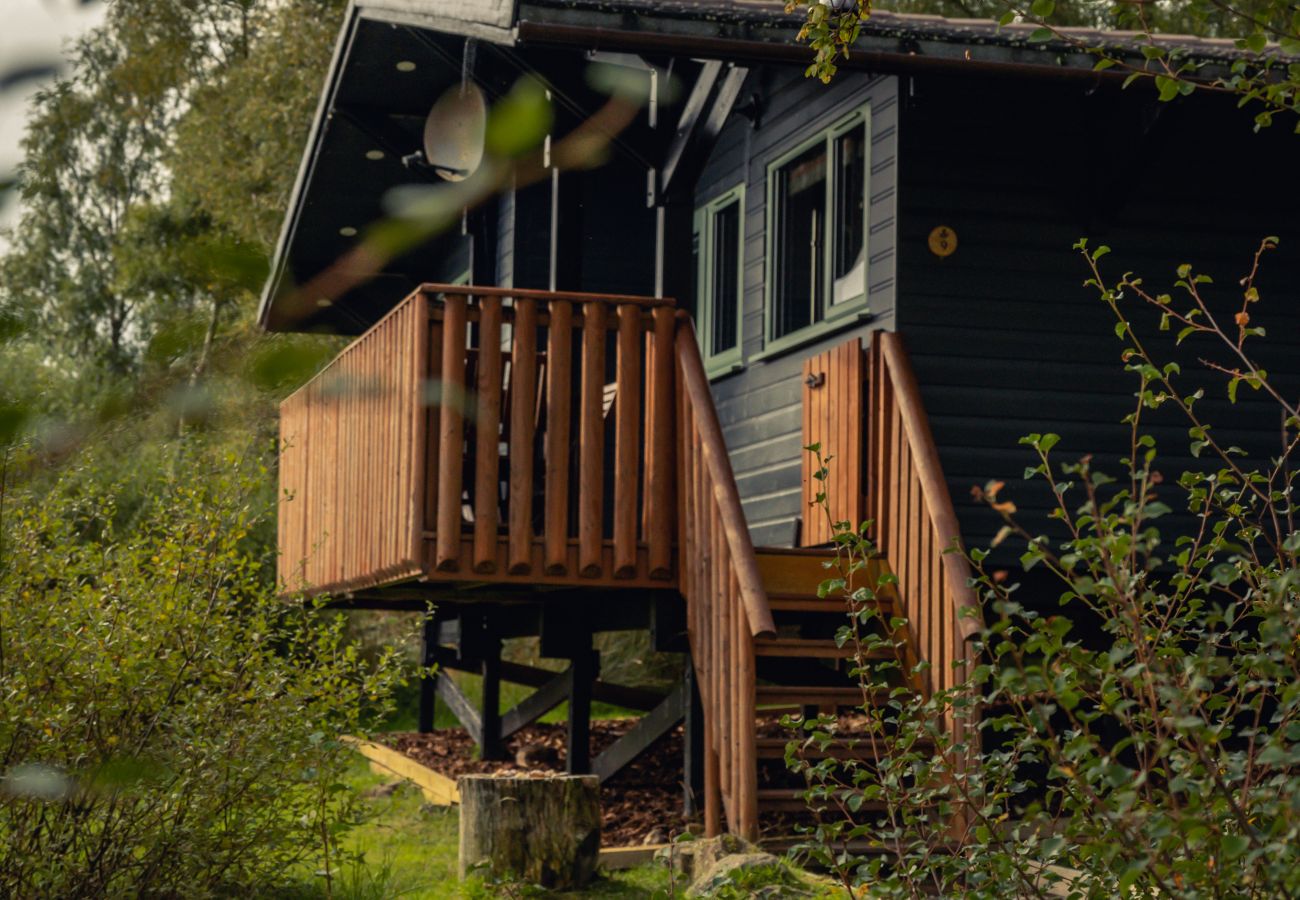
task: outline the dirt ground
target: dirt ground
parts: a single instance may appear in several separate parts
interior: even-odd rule
[[[602,827],[601,846],[612,847],[666,842],[687,829],[688,822],[682,817],[683,797],[682,773],[683,733],[680,725],[662,737],[635,761],[601,787]],[[464,774],[507,774],[523,772],[564,772],[565,759],[565,726],[558,724],[532,724],[506,740],[507,761],[490,762],[477,759],[475,746],[464,729],[439,729],[430,734],[394,733],[381,738],[387,744],[437,772],[452,778]],[[592,759],[635,725],[637,719],[592,721]],[[697,822],[692,830],[698,833],[702,828]]]

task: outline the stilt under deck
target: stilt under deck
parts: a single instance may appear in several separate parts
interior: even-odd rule
[[[425,628],[425,661],[483,675],[485,704],[476,709],[447,677],[428,680],[421,704],[421,726],[431,726],[434,694],[456,713],[489,759],[500,754],[504,738],[566,700],[570,707],[569,769],[609,776],[680,719],[688,720],[686,783],[698,783],[706,829],[759,837],[761,812],[792,809],[794,790],[759,786],[759,771],[781,760],[758,724],[783,710],[852,708],[862,697],[832,636],[845,611],[842,600],[816,597],[830,551],[754,551],[690,320],[663,299],[426,284],[402,302],[281,406],[280,577],[288,589],[332,595],[337,603],[391,609],[436,607]],[[868,358],[866,475],[877,540],[899,581],[894,596],[882,599],[908,618],[914,654],[935,664],[915,687],[926,692],[952,683],[954,662],[967,660],[978,611],[963,557],[945,552],[957,539],[956,520],[899,336],[880,333]],[[662,697],[600,681],[593,632],[648,627],[658,649],[689,650],[691,664],[679,688]],[[621,704],[648,710],[638,728],[593,761],[585,758],[590,701],[617,696]],[[570,660],[562,674],[502,662],[501,640],[523,634],[540,634],[543,654]],[[537,692],[502,716],[495,701],[501,679],[531,684]]]

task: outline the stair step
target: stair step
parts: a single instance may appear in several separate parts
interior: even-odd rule
[[[754,652],[756,656],[807,658],[852,659],[856,656],[854,645],[850,643],[842,647],[838,646],[833,639],[776,638],[761,639],[754,641]],[[864,658],[869,659],[894,659],[894,651],[887,647],[864,650]]]
[[[824,565],[835,560],[835,551],[825,549],[756,548],[756,556],[759,572],[773,609],[788,609],[796,611],[843,611],[845,607],[843,597],[818,598],[817,593],[822,581],[839,576],[836,567]],[[873,560],[855,576],[859,585],[874,586],[877,582],[883,563],[879,560]],[[777,604],[801,604],[781,606]]]
[[[833,551],[796,551],[775,549],[759,549],[756,553],[759,572],[766,590],[771,595],[816,596],[817,590],[822,581],[835,576],[834,568],[825,568],[823,563],[834,559]]]
[[[860,706],[863,701],[862,690],[856,686],[841,687],[821,686],[779,686],[761,685],[756,688],[756,701],[757,705],[812,706]]]
[[[800,752],[806,758],[860,759],[869,756],[871,752],[870,743],[864,739],[858,741],[852,746],[845,742],[837,741],[830,743],[824,750],[811,744]],[[784,738],[761,737],[756,740],[757,758],[762,759],[784,759],[787,746],[792,739]]]
[[[809,810],[809,802],[804,798],[805,788],[764,788],[757,791],[758,807],[760,811],[777,812],[803,812]],[[884,811],[885,807],[884,802],[871,801],[862,803],[860,810],[864,812]],[[815,800],[814,805],[830,804],[830,800]]]
[[[768,596],[770,608],[775,611],[808,612],[847,615],[848,609],[845,599],[841,596],[832,596],[821,599],[814,594],[774,594],[769,592]],[[887,599],[880,599],[873,604],[887,613],[892,610],[892,602]]]

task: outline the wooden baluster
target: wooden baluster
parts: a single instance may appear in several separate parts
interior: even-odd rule
[[[549,306],[549,325],[547,359],[547,425],[545,439],[545,565],[547,574],[564,575],[568,566],[569,448],[571,419],[572,338],[572,305],[567,301],[552,301]]]
[[[728,648],[730,641],[730,612],[723,589],[724,582],[720,576],[722,565],[721,553],[722,533],[718,525],[711,486],[705,495],[705,510],[709,524],[707,530],[710,546],[708,591],[716,612],[717,624],[715,631],[715,654],[719,675],[715,705],[721,722],[720,747],[720,781],[723,789],[724,813],[730,830],[736,830],[734,798],[731,779],[732,730],[730,692],[732,678]]]
[[[603,396],[605,376],[606,312],[603,303],[595,302],[583,305],[583,341],[580,420],[578,533],[579,549],[579,574],[585,577],[600,577],[602,568],[604,445]]]
[[[430,306],[426,305],[424,340],[428,349],[428,353],[419,388],[427,436],[424,457],[424,503],[421,529],[425,532],[434,532],[436,525],[440,448],[440,413],[438,405],[433,402],[433,391],[437,388],[442,366],[443,334],[442,322],[432,318]]]
[[[436,551],[435,564],[438,570],[453,571],[458,567],[462,513],[461,506],[464,443],[463,428],[463,409],[467,399],[465,393],[466,357],[466,298],[462,295],[447,295],[444,304],[441,401],[439,439],[440,454],[437,522],[435,532]]]
[[[501,301],[498,296],[480,297],[479,339],[475,474],[474,571],[485,574],[495,572],[499,516],[499,500],[498,496],[500,427],[502,398]]]
[[[389,517],[391,509],[390,494],[398,463],[396,452],[396,422],[395,411],[398,388],[395,369],[400,363],[398,356],[400,349],[393,327],[393,319],[389,317],[382,322],[383,348],[378,357],[387,360],[388,364],[382,371],[383,423],[378,434],[383,447],[385,461],[381,470],[388,474],[382,481],[376,494],[381,527],[377,530],[378,540],[375,555],[370,564],[372,571],[386,566],[391,557],[393,534],[392,522]]]
[[[730,628],[728,634],[728,669],[731,684],[728,701],[731,724],[731,742],[729,748],[731,759],[733,805],[736,832],[744,834],[743,802],[743,789],[745,774],[740,765],[743,736],[743,724],[739,715],[743,688],[740,670],[740,636],[745,627],[744,614],[739,602],[739,593],[735,586],[732,567],[727,559],[720,574],[724,580],[723,592],[730,615]]]
[[[515,302],[515,317],[513,329],[510,441],[509,512],[509,540],[508,571],[512,574],[527,574],[531,569],[532,534],[532,505],[535,425],[534,414],[536,402],[537,374],[536,346],[537,328],[536,305],[532,299],[522,299]]]
[[[615,491],[613,540],[614,548],[614,578],[630,578],[636,575],[637,553],[637,499],[640,451],[641,387],[640,347],[643,342],[640,309],[632,304],[625,304],[617,308],[617,348],[616,371],[617,396],[615,404]]]
[[[656,307],[653,312],[653,340],[651,346],[650,426],[649,430],[650,446],[648,469],[648,488],[646,496],[649,576],[655,579],[669,579],[672,575],[673,466],[673,449],[676,443],[673,432],[674,382],[674,361],[675,319],[673,309],[666,307]]]
[[[740,724],[738,739],[740,757],[738,766],[742,775],[742,795],[740,801],[741,834],[747,840],[756,841],[758,837],[756,718],[755,698],[756,674],[753,640],[742,619],[742,625],[737,629],[738,661],[737,678],[740,688],[737,712]],[[732,591],[739,606],[739,585],[733,573],[732,580]]]

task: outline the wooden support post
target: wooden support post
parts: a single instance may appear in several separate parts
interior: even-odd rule
[[[423,733],[433,732],[436,715],[436,690],[438,674],[423,676],[420,680],[420,690],[418,720],[418,732]],[[424,620],[422,655],[422,665],[426,667],[432,666],[437,660],[439,621],[435,614],[429,613]]]
[[[502,718],[500,709],[501,659],[501,641],[496,632],[492,615],[485,616],[482,638],[483,656],[481,670],[483,678],[482,687],[482,732],[480,742],[480,755],[483,760],[498,760],[506,758],[502,736]]]
[[[686,687],[688,702],[685,707],[683,753],[684,792],[683,805],[683,815],[688,818],[692,817],[700,810],[699,795],[703,789],[704,755],[705,751],[704,736],[703,709],[693,663],[688,656],[683,676],[683,683]]]
[[[570,774],[587,774],[590,770],[590,736],[591,688],[596,672],[596,653],[590,649],[590,633],[586,641],[587,648],[575,650],[569,670],[569,701],[567,733],[566,771]]]

